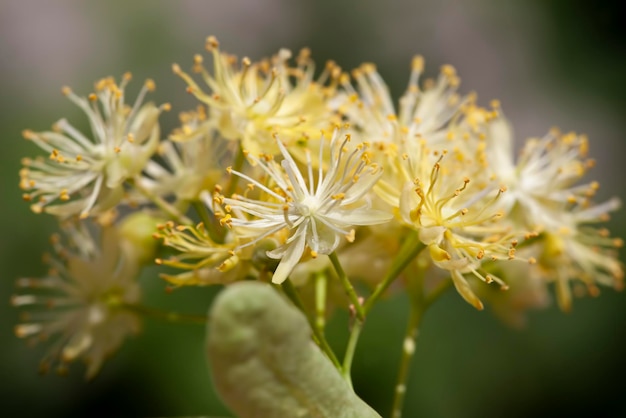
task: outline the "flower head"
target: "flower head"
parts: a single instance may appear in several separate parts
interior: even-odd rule
[[[201,223],[195,226],[175,225],[172,221],[158,226],[158,231],[154,234],[155,238],[162,240],[163,244],[178,251],[177,255],[168,259],[156,259],[157,263],[185,270],[185,272],[177,274],[161,274],[162,278],[166,280],[174,286],[223,284],[237,280],[244,276],[249,265],[241,260],[233,251],[236,246],[232,243],[219,244],[215,237],[211,236],[210,232],[205,225]]]
[[[304,174],[281,140],[276,141],[283,157],[280,166],[270,155],[252,156],[268,179],[263,183],[233,169],[231,175],[236,175],[249,182],[250,188],[259,190],[259,198],[236,195],[222,200],[227,212],[222,222],[231,227],[241,240],[248,240],[238,248],[253,245],[267,237],[276,237],[282,245],[266,254],[270,257],[281,260],[271,281],[281,283],[287,278],[308,247],[312,257],[322,254],[330,254],[338,247],[342,236],[350,241],[354,239],[354,226],[380,224],[392,219],[392,214],[372,209],[363,199],[381,175],[380,167],[370,161],[366,145],[361,144],[349,150],[347,146],[350,136],[346,135],[343,141],[339,139],[339,132],[335,131],[330,141],[329,154],[325,160],[324,149],[325,136],[321,138],[318,161],[326,161],[329,167],[324,171],[321,163],[317,169],[313,168],[310,152],[306,152],[307,162],[304,168]]]
[[[488,283],[497,282],[503,288],[507,287],[499,277],[479,272],[484,259],[489,260],[514,258],[516,241],[510,227],[500,221],[502,217],[499,201],[506,188],[489,176],[485,151],[485,140],[488,127],[498,113],[475,106],[474,95],[461,97],[456,93],[460,80],[452,66],[443,66],[437,81],[427,80],[420,88],[419,79],[423,70],[423,59],[417,56],[413,61],[409,86],[400,101],[397,113],[389,94],[388,88],[372,64],[365,64],[353,72],[358,88],[358,93],[344,76],[342,84],[350,99],[340,109],[364,136],[373,143],[373,148],[384,157],[379,160],[385,169],[384,176],[374,189],[378,196],[396,210],[405,225],[418,231],[419,239],[428,247],[432,262],[439,267],[449,271],[459,293],[473,306],[482,310],[483,305],[470,287],[463,274],[471,274]]]
[[[364,139],[371,142],[394,142],[394,136],[400,130],[409,137],[419,134],[428,139],[431,144],[445,140],[447,133],[446,128],[464,104],[473,100],[472,96],[461,97],[456,93],[461,81],[452,65],[444,65],[436,81],[431,79],[427,80],[420,87],[420,78],[424,69],[424,59],[420,56],[415,56],[412,62],[409,84],[396,109],[386,84],[377,71],[374,64],[365,63],[351,73],[357,84],[357,90],[350,83],[347,74],[342,76],[341,84],[348,97],[339,109],[362,135]]]
[[[193,79],[175,64],[173,68],[175,73],[182,77],[188,84],[188,91],[196,96],[199,100],[208,105],[211,111],[210,116],[215,121],[220,132],[227,139],[241,140],[244,148],[255,154],[262,151],[274,153],[278,152],[272,134],[277,133],[286,140],[293,141],[304,139],[329,125],[333,115],[329,100],[334,96],[334,85],[341,70],[334,63],[330,62],[318,78],[314,79],[315,68],[308,49],[302,50],[296,59],[296,66],[288,64],[291,54],[288,50],[280,50],[273,58],[252,63],[246,56],[239,66],[237,58],[220,51],[218,41],[213,37],[208,37],[206,45],[206,49],[213,54],[213,70],[212,74],[204,67],[202,56],[196,55],[194,59],[194,71],[200,73],[210,90],[206,92]],[[323,87],[329,79],[331,85]]]
[[[481,181],[483,166],[463,156],[448,155],[447,151],[430,151],[423,142],[409,154],[405,154],[408,169],[406,173],[413,175],[414,180],[406,185],[399,198],[400,213],[404,222],[418,231],[419,239],[428,247],[433,263],[444,270],[448,270],[458,291],[467,301],[478,309],[482,309],[483,305],[473,292],[463,276],[464,273],[470,273],[486,283],[497,282],[504,290],[508,286],[498,277],[488,274],[483,274],[479,271],[483,260],[513,259],[515,256],[516,236],[507,224],[500,222],[503,215],[499,207],[499,199],[507,189],[492,181]],[[437,160],[432,162],[433,156]]]
[[[204,190],[211,190],[222,178],[226,164],[222,165],[229,155],[233,153],[230,148],[231,143],[217,136],[213,124],[208,120],[203,106],[199,106],[197,111],[185,112],[180,115],[181,127],[172,134],[169,140],[162,141],[157,148],[157,153],[162,159],[162,163],[152,160],[148,161],[144,169],[144,174],[139,181],[144,188],[162,196],[173,194],[180,200],[194,201],[199,199],[200,193]]]
[[[562,225],[558,230],[544,231],[538,244],[538,262],[534,273],[541,277],[548,282],[555,282],[557,299],[560,307],[563,311],[571,311],[572,299],[572,285],[577,295],[589,294],[596,297],[600,292],[598,285],[612,287],[618,291],[624,288],[624,273],[623,266],[618,259],[617,249],[623,246],[623,240],[616,238],[611,238],[608,230],[603,228],[595,228],[589,225],[607,218],[608,211],[615,209],[620,205],[615,199],[604,204],[564,214]]]
[[[24,137],[32,141],[49,154],[49,158],[23,159],[24,168],[20,172],[20,187],[29,192],[23,195],[27,201],[33,201],[32,210],[38,213],[43,211],[63,217],[78,215],[82,218],[105,211],[118,203],[123,197],[123,181],[140,173],[158,145],[160,133],[158,119],[160,112],[170,108],[167,104],[157,108],[153,103],[142,104],[145,94],[154,89],[154,82],[147,80],[133,106],[128,106],[125,101],[125,86],[132,77],[127,72],[118,86],[112,78],[100,79],[95,85],[95,91],[86,98],[78,97],[66,86],[62,92],[87,115],[91,129],[91,135],[85,135],[63,118],[55,124],[52,131],[40,132],[24,131]]]
[[[22,322],[15,327],[16,336],[24,338],[29,338],[34,342],[56,336],[54,343],[41,363],[41,367],[44,372],[57,362],[60,373],[65,370],[66,364],[80,358],[88,363],[87,379],[95,376],[108,356],[118,349],[127,335],[138,333],[141,321],[135,314],[124,308],[124,305],[136,303],[140,299],[139,284],[135,281],[139,266],[135,261],[127,258],[116,230],[112,227],[106,227],[102,230],[100,247],[94,240],[90,233],[82,226],[67,227],[69,245],[63,246],[58,236],[52,237],[57,256],[45,258],[51,269],[45,278],[22,278],[16,282],[22,293],[12,297],[12,305],[19,307],[29,307],[24,313]]]
[[[513,151],[513,135],[507,120],[500,116],[491,124],[486,151],[491,171],[508,187],[510,192],[503,200],[505,212],[510,212],[513,220],[532,230],[558,230],[562,225],[563,216],[576,207],[588,206],[599,186],[597,182],[592,182],[580,184],[580,180],[595,163],[587,156],[589,147],[587,137],[572,132],[563,134],[554,128],[542,138],[532,138],[526,141],[518,159],[514,162]]]

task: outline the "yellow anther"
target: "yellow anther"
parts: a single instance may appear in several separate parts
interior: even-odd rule
[[[452,77],[456,75],[456,71],[455,68],[451,65],[443,65],[441,68],[441,73],[446,76],[448,77]]]
[[[152,92],[153,91],[156,89],[156,85],[154,81],[151,79],[147,79],[144,84],[147,90]]]
[[[423,72],[424,68],[424,58],[420,55],[418,55],[413,57],[411,65],[413,71]]]
[[[219,47],[219,42],[215,36],[211,35],[212,36],[207,37],[206,42],[206,46],[207,50],[210,50],[215,49]]]
[[[221,226],[226,226],[231,227],[232,221],[232,217],[230,214],[226,214],[223,218],[221,218],[219,222]]]
[[[511,260],[515,258],[515,254],[516,252],[515,248],[510,248],[508,251],[508,259]]]
[[[33,131],[27,129],[22,131],[22,135],[24,139],[31,140],[29,139],[34,139],[36,135],[35,135]]]

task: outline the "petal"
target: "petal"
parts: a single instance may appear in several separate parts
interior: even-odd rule
[[[287,247],[282,256],[282,258],[272,278],[272,283],[280,284],[286,280],[295,266],[299,261],[304,251],[306,235],[306,231],[299,228],[295,235],[295,240],[288,244],[286,244]],[[266,253],[269,257],[274,258],[272,255],[275,251]]]
[[[471,289],[470,285],[460,272],[456,271],[452,271],[451,276],[456,289],[461,296],[470,304],[479,310],[483,310],[484,306],[480,300]]]
[[[353,210],[347,210],[335,211],[325,215],[324,218],[334,223],[338,223],[342,225],[358,226],[361,225],[373,225],[385,223],[389,221],[393,218],[393,214],[383,211],[371,209],[364,207]]]
[[[321,222],[318,218],[317,223],[314,217],[311,221],[311,233],[307,235],[307,243],[311,250],[315,251],[321,254],[330,254],[336,249],[339,244],[341,236],[346,234],[341,230],[334,230],[323,222]]]

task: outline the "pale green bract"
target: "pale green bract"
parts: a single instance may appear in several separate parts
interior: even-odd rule
[[[296,418],[300,417],[329,418],[375,418],[380,416],[356,395],[330,362],[311,339],[311,332],[304,315],[268,285],[257,282],[240,282],[227,287],[216,300],[210,313],[207,352],[215,385],[221,397],[231,410],[241,418]]]

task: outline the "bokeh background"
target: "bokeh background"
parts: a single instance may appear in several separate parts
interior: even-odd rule
[[[175,111],[164,117],[164,131],[175,127],[177,112],[194,106],[181,81],[171,74],[172,61],[188,67],[195,52],[202,52],[205,36],[215,33],[226,51],[255,58],[268,55],[283,47],[295,50],[308,45],[319,63],[332,58],[347,70],[365,61],[374,61],[397,97],[407,84],[410,59],[416,53],[424,54],[431,76],[446,62],[455,65],[463,80],[462,91],[478,91],[481,104],[497,97],[514,125],[517,139],[542,135],[553,125],[589,134],[592,154],[600,163],[590,176],[601,181],[600,199],[618,194],[624,201],[626,28],[619,1],[553,0],[501,1],[496,0],[348,1],[232,0],[228,2],[193,0],[149,0],[90,2],[75,0],[0,0],[0,212],[0,407],[4,416],[89,417],[134,416],[231,416],[214,394],[203,354],[203,326],[163,324],[148,320],[142,335],[130,341],[106,365],[95,381],[84,383],[82,365],[75,365],[67,377],[37,375],[37,366],[46,346],[28,347],[11,334],[18,315],[8,304],[15,277],[42,275],[41,256],[56,225],[52,218],[30,213],[17,186],[20,158],[38,152],[19,135],[24,128],[43,130],[60,117],[81,118],[78,110],[60,95],[60,86],[69,85],[79,92],[89,92],[95,78],[133,71],[136,89],[145,77],[157,80],[156,102],[172,102]],[[426,315],[410,380],[405,417],[542,417],[567,416],[626,417],[624,373],[626,366],[626,294],[605,289],[600,298],[577,300],[572,313],[564,315],[555,306],[530,314],[526,329],[509,329],[487,312],[477,312],[451,291]],[[354,365],[357,392],[385,416],[389,408],[407,310],[402,296],[384,301],[367,323]],[[143,276],[148,304],[183,308],[189,312],[205,312],[213,295],[212,289],[185,289],[168,296],[153,269]],[[345,343],[345,316],[339,315],[329,330],[339,350]],[[622,210],[610,222],[615,235],[626,236],[626,218]]]

